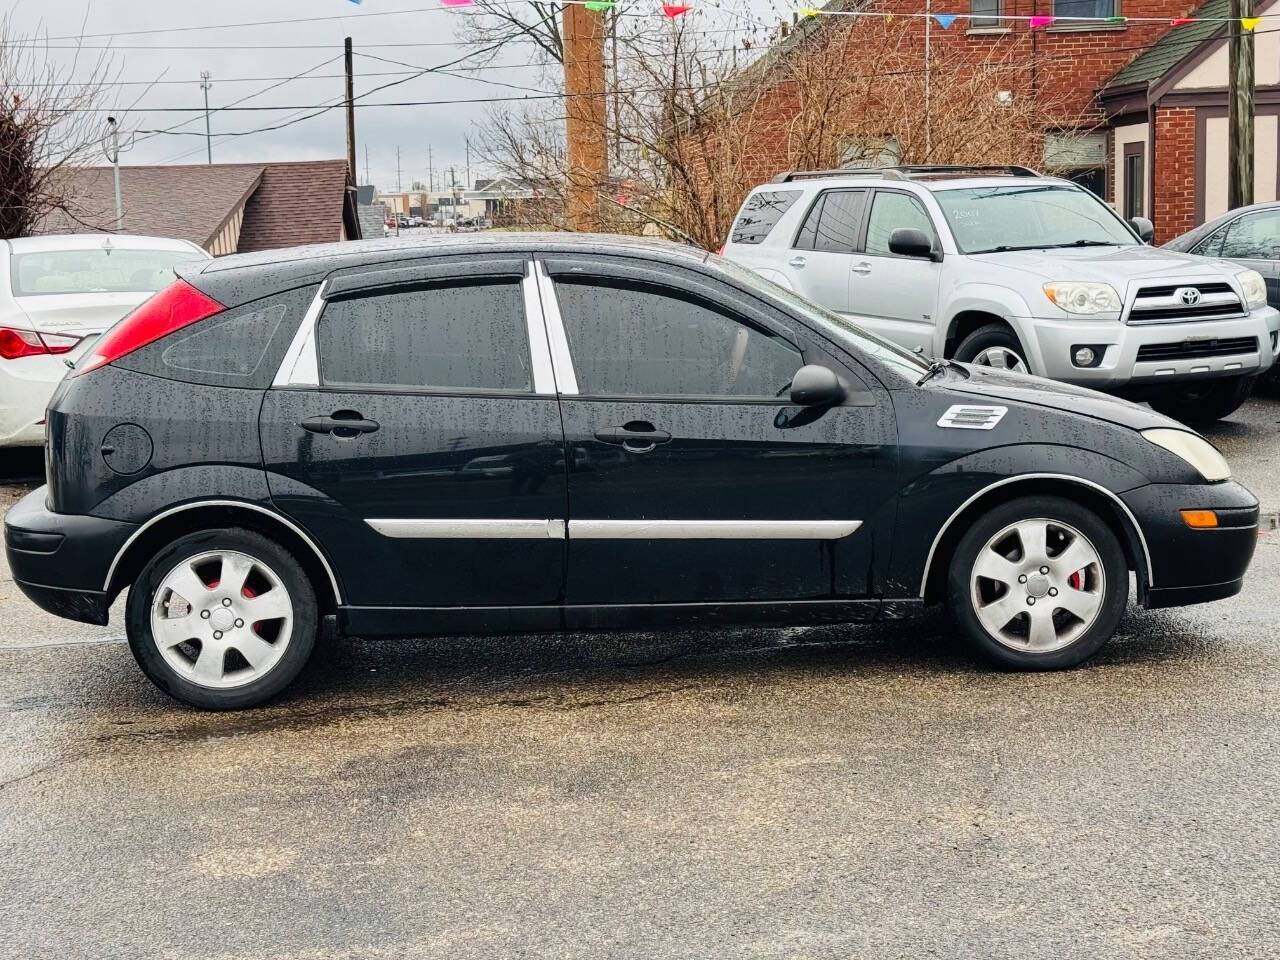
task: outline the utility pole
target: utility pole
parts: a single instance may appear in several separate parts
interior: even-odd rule
[[[397,187],[397,193],[402,192],[401,181],[400,147],[397,144],[396,153],[396,165],[397,177],[396,181]]]
[[[115,210],[115,230],[119,233],[122,229],[122,204],[119,168],[119,156],[118,121],[113,117],[108,117],[107,155],[113,166]]]
[[[1229,0],[1228,43],[1229,58],[1228,81],[1228,208],[1233,209],[1253,203],[1254,169],[1254,102],[1255,84],[1253,31],[1244,29],[1239,19],[1254,17],[1254,0]]]
[[[428,144],[428,187],[429,191],[435,191],[435,184],[432,163],[432,148],[431,144]]]
[[[209,109],[209,91],[212,85],[210,72],[206,70],[201,72],[201,87],[204,97],[204,107],[206,126],[206,137],[207,159],[208,164],[212,164],[211,147],[210,112]]]
[[[367,142],[364,147],[365,165],[365,183],[370,184],[372,183],[369,170],[368,147]]]
[[[344,41],[345,99],[347,156],[350,174],[353,181],[357,179],[354,98],[353,54],[352,39],[349,35]]]
[[[469,136],[464,136],[464,142],[466,150],[466,178],[464,184],[466,189],[470,189],[471,183],[471,156]]]
[[[562,29],[564,56],[564,86],[566,98],[566,131],[568,170],[568,221],[573,229],[583,231],[595,230],[599,225],[597,216],[598,194],[608,178],[608,160],[605,70],[604,19],[602,13],[589,10],[582,4],[566,3],[562,12]]]

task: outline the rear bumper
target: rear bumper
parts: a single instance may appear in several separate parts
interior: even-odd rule
[[[4,519],[5,551],[16,583],[25,595],[44,610],[64,618],[102,625],[106,624],[111,597],[107,593],[106,576],[117,553],[137,527],[133,524],[90,516],[53,513],[45,506],[46,488],[42,486],[25,497],[9,510]]]
[[[67,371],[60,355],[44,355],[0,361],[0,446],[34,446],[44,443],[46,408],[58,384]]]
[[[1191,604],[1223,599],[1239,592],[1256,547],[1258,532],[1258,501],[1239,483],[1231,482],[1192,485],[1176,484],[1150,484],[1125,493],[1122,498],[1139,522],[1151,556],[1152,577],[1142,598],[1145,607],[1163,607]],[[1184,509],[1214,510],[1219,516],[1219,527],[1211,529],[1194,529],[1187,526],[1179,512]]]

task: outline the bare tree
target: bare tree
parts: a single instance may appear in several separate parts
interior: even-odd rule
[[[94,221],[85,225],[98,228],[111,221],[96,211],[85,211],[77,202],[73,172],[101,158],[104,115],[99,111],[104,107],[113,64],[105,52],[87,64],[80,61],[79,53],[66,65],[54,64],[48,46],[37,38],[15,34],[9,17],[0,18],[0,239],[24,236],[49,215],[62,213],[73,222]]]
[[[476,0],[468,12],[459,17],[458,38],[472,50],[486,52],[480,55],[490,62],[513,43],[531,44],[541,63],[563,63],[563,40],[561,34],[561,4],[544,0],[528,0],[524,3],[508,3],[503,0]]]

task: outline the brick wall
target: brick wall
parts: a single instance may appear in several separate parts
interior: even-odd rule
[[[1156,229],[1155,242],[1159,244],[1178,236],[1195,226],[1196,183],[1195,178],[1195,140],[1196,110],[1191,107],[1161,108],[1156,110],[1155,179],[1153,221]]]

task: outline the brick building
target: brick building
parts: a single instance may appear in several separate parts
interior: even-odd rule
[[[987,147],[983,160],[1028,162],[1069,176],[1101,194],[1126,216],[1145,215],[1155,222],[1157,241],[1167,240],[1226,209],[1226,142],[1227,26],[1222,23],[1170,24],[1170,20],[1192,16],[1226,17],[1227,0],[1211,0],[1198,6],[1188,0],[956,0],[929,0],[932,13],[964,14],[945,29],[936,19],[928,23],[933,62],[949,64],[955,79],[967,66],[999,78],[990,95],[1005,103],[1043,102],[1059,121],[1044,123],[1035,143],[1005,157]],[[802,20],[748,72],[753,82],[773,90],[751,107],[774,114],[753,158],[751,176],[762,180],[804,158],[794,140],[799,108],[794,90],[778,76],[795,76],[795,58],[828,56],[838,34],[841,59],[851,71],[885,56],[885,19],[820,16]],[[1255,39],[1257,103],[1255,200],[1277,199],[1280,104],[1280,31],[1263,24]],[[893,13],[894,54],[909,59],[915,56],[923,74],[925,18],[901,15],[925,12],[925,0],[832,0],[824,10]],[[883,144],[842,160],[852,164],[893,163],[900,147],[893,132],[886,131]],[[1064,19],[1032,30],[1024,16],[1115,17],[1115,22],[1077,23]],[[923,160],[919,146],[902,150],[913,163]],[[1265,13],[1275,0],[1259,3],[1257,13]],[[1000,124],[999,111],[991,113],[989,123]],[[1137,21],[1125,18],[1156,17],[1160,22]],[[915,77],[902,77],[900,84],[915,84]],[[922,111],[918,88],[912,95]]]

